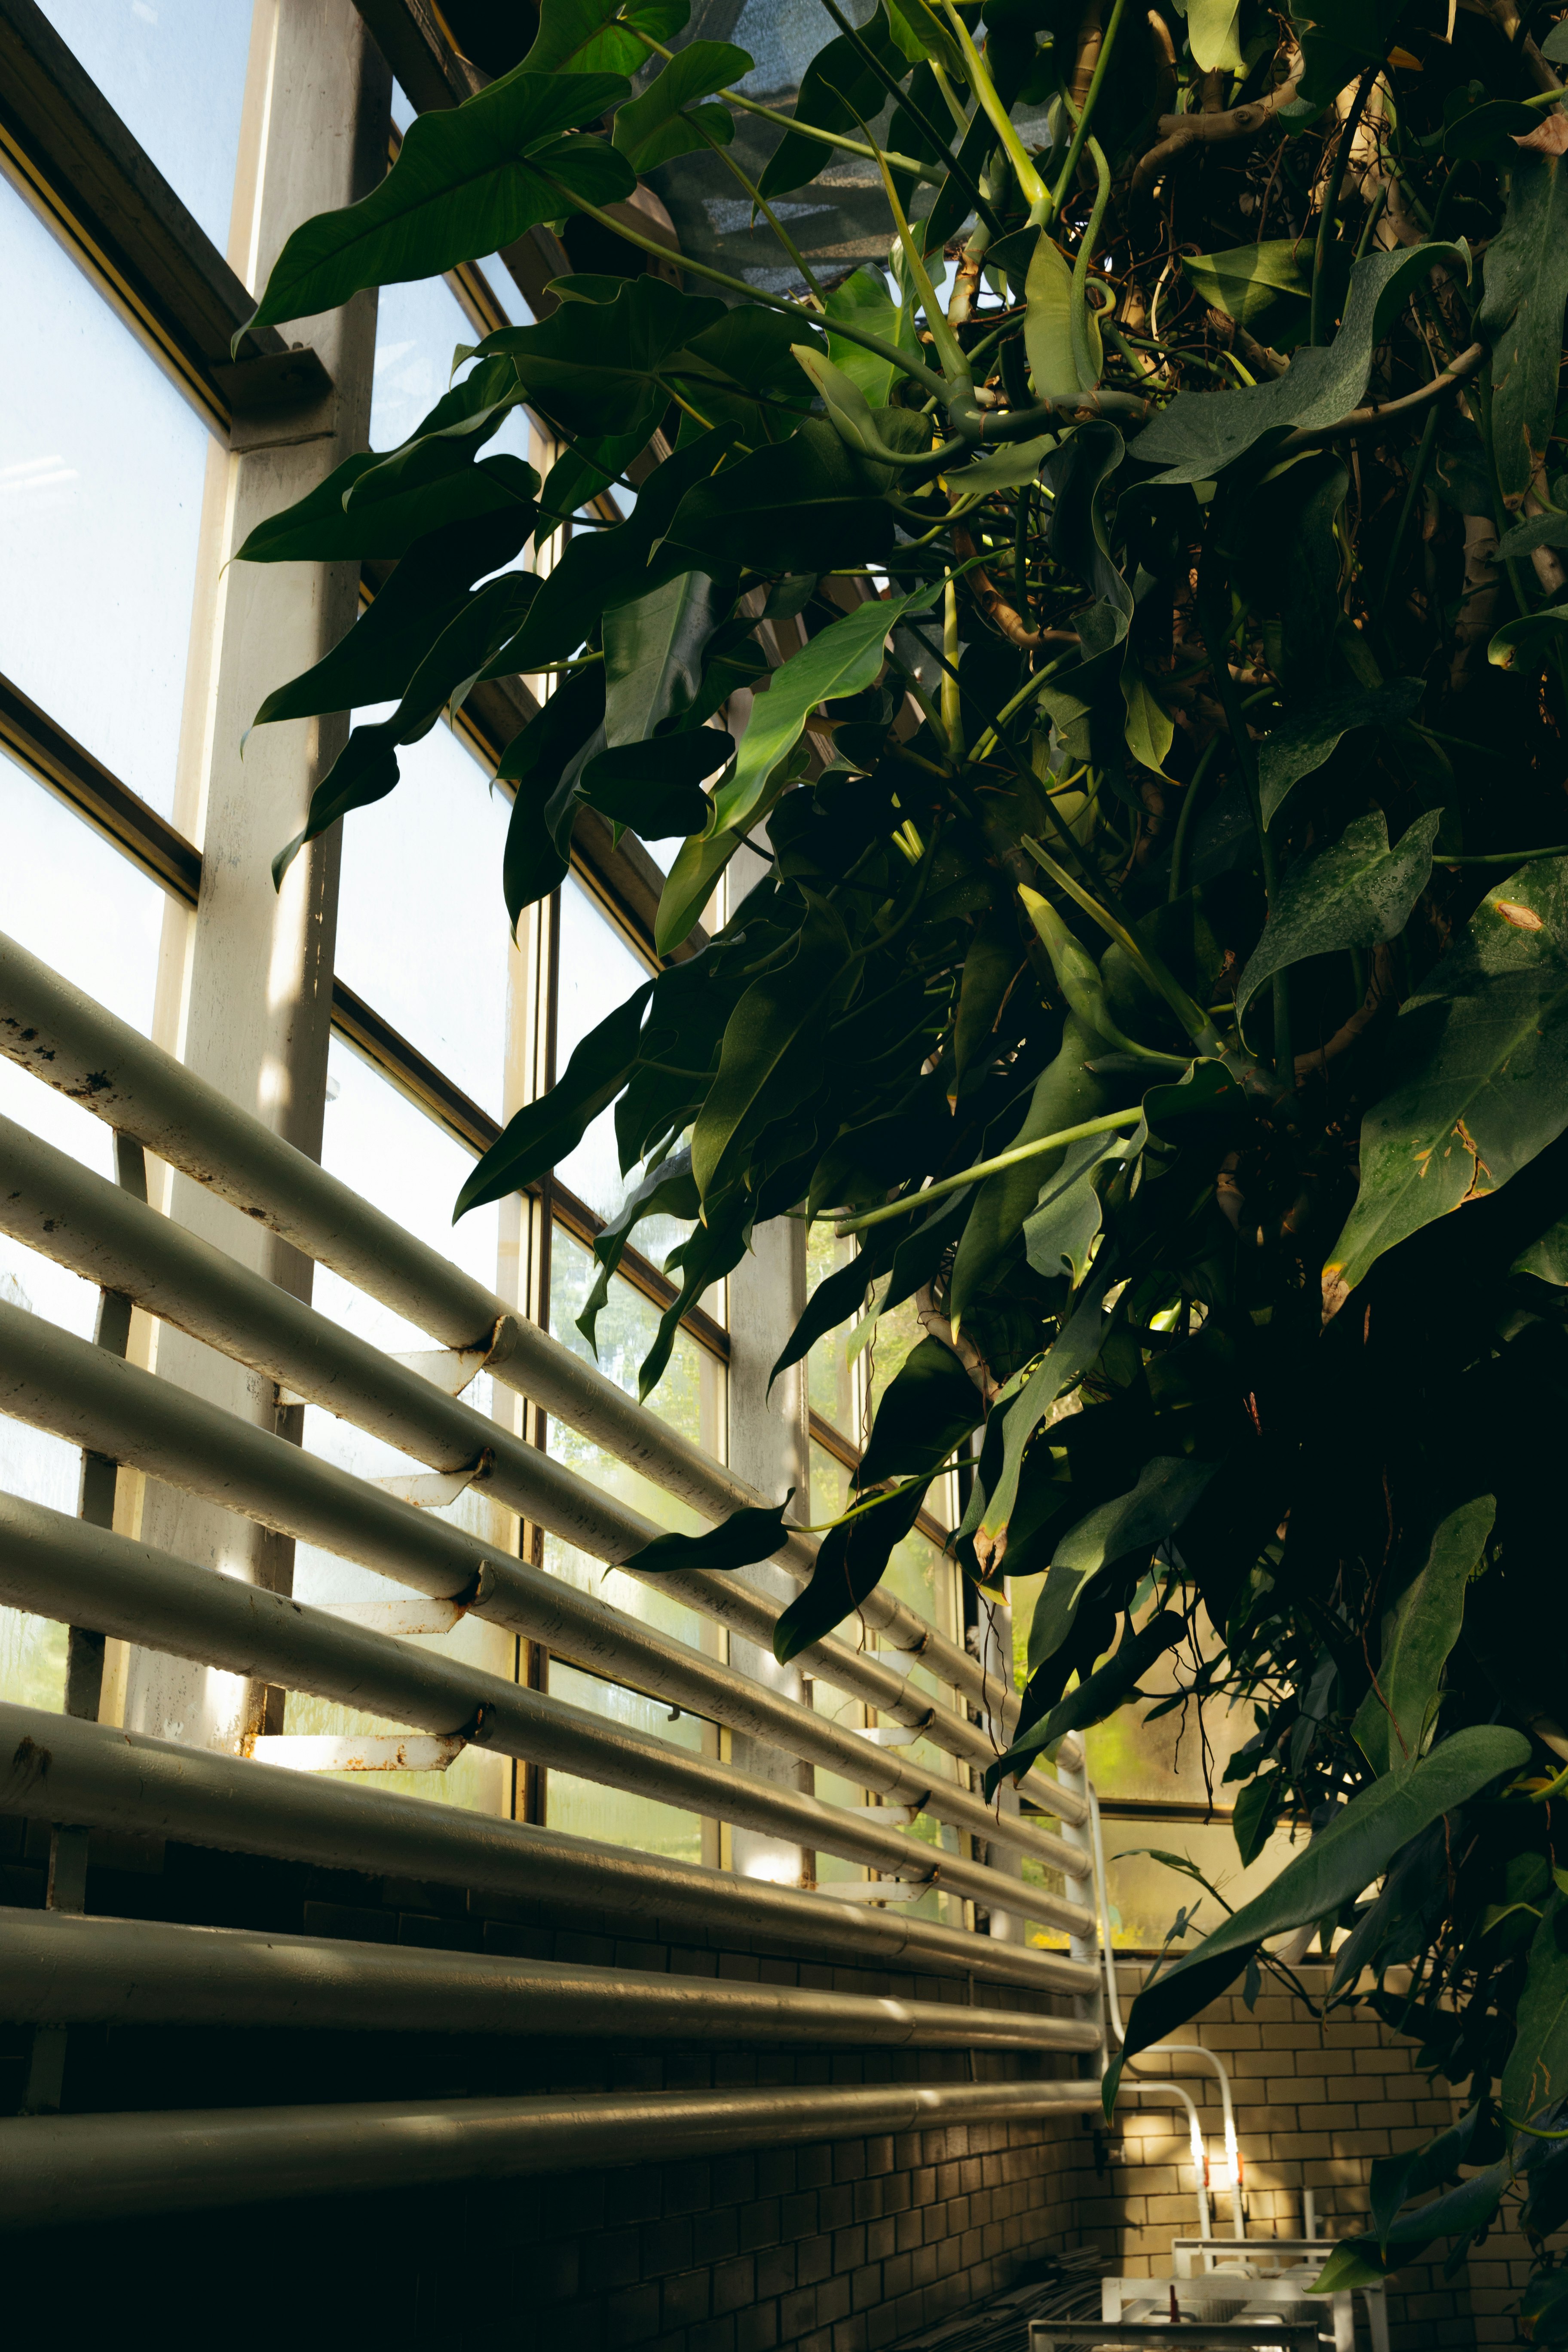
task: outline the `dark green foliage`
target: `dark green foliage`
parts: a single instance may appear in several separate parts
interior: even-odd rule
[[[910,235],[803,279],[775,228],[815,235],[816,197],[757,213],[754,278],[572,274],[542,323],[491,337],[401,450],[357,457],[246,542],[245,560],[395,562],[343,642],[262,707],[268,720],[386,702],[321,784],[311,831],[395,786],[397,752],[483,676],[554,669],[555,690],[498,765],[516,798],[501,878],[510,916],[560,886],[584,806],[650,837],[679,833],[654,935],[664,963],[476,1168],[459,1208],[537,1181],[610,1106],[629,1200],[598,1243],[589,1339],[621,1255],[650,1216],[688,1223],[642,1392],[666,1367],[680,1318],[773,1216],[838,1221],[859,1252],[818,1285],[775,1371],[839,1328],[914,1301],[926,1334],[882,1399],[852,1496],[777,1633],[793,1657],[853,1616],[973,1432],[953,1553],[968,1579],[1037,1588],[1020,1727],[992,1780],[1121,1706],[1244,1711],[1255,1732],[1226,1769],[1242,1862],[1289,1828],[1297,1851],[1267,1890],[1153,1979],[1132,2013],[1133,2047],[1164,2036],[1299,1931],[1340,1937],[1331,1996],[1421,2038],[1422,2063],[1468,2093],[1459,2131],[1376,2169],[1373,2232],[1333,2255],[1347,2281],[1439,2238],[1462,2250],[1510,2198],[1540,2241],[1568,2223],[1568,2152],[1521,2128],[1568,2111],[1562,1477],[1568,1368],[1568,411],[1559,407],[1567,284],[1560,0],[1503,34],[1471,9],[1438,41],[1394,7],[1333,0],[1296,26],[1303,68],[1293,100],[1260,109],[1293,68],[1281,18],[1165,13],[1184,96],[1176,109],[1136,10],[1102,50],[1079,164],[1034,149],[1051,95],[1077,71],[1080,10],[1054,0],[963,10],[979,58],[928,0],[885,0],[854,40],[832,25],[760,177],[766,205],[883,151]],[[632,253],[631,172],[698,153],[752,208],[730,90],[750,61],[682,32],[684,5],[546,0],[531,54],[469,105],[416,123],[382,190],[292,237],[260,306],[269,319],[488,252],[533,219]],[[778,1548],[782,1505],[655,1547],[643,1563],[740,1565]],[[524,399],[570,441],[544,485],[486,444]],[[503,568],[618,478],[623,520],[574,531],[540,583]],[[744,840],[768,869],[706,943],[695,929]],[[1163,142],[1156,125],[1208,112],[1216,86],[1242,136]],[[1528,2303],[1538,2341],[1568,2341],[1554,2271]],[[1373,68],[1394,95],[1360,142],[1343,137]],[[945,316],[921,283],[942,252],[961,264]],[[1009,153],[983,100],[1024,126]]]

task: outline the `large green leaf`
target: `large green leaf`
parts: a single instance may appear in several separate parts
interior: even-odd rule
[[[1361,1791],[1265,1889],[1138,1995],[1127,2022],[1126,2053],[1130,2057],[1164,2039],[1226,1988],[1264,1939],[1333,1915],[1381,1876],[1402,1848],[1431,1823],[1527,1761],[1531,1746],[1524,1735],[1504,1727],[1471,1727],[1441,1742],[1425,1759],[1377,1780]]]
[[[781,1664],[788,1664],[854,1612],[880,1580],[892,1552],[912,1528],[928,1489],[917,1481],[861,1514],[831,1528],[820,1543],[811,1581],[781,1614],[774,1630],[774,1654]]]
[[[1059,1650],[1071,1630],[1085,1591],[1110,1563],[1149,1550],[1171,1538],[1194,1507],[1216,1470],[1217,1464],[1157,1454],[1143,1465],[1134,1486],[1088,1514],[1055,1544],[1050,1567],[1031,1622],[1027,1657],[1031,1675]]]
[[[1272,239],[1232,249],[1181,257],[1181,267],[1204,300],[1237,321],[1264,342],[1288,342],[1306,328],[1310,312],[1313,256],[1312,245],[1299,239]]]
[[[1568,604],[1559,604],[1530,613],[1502,625],[1489,640],[1488,659],[1495,667],[1508,671],[1521,666],[1538,667],[1553,655],[1561,656],[1568,640]]]
[[[1334,1313],[1380,1255],[1439,1216],[1497,1191],[1568,1127],[1568,857],[1542,860],[1495,887],[1402,1013],[1392,1035],[1390,1090],[1363,1117],[1359,1196],[1323,1274],[1325,1312]]]
[[[568,279],[562,284],[594,287],[595,298],[566,299],[540,325],[499,329],[476,348],[482,361],[497,356],[511,361],[523,391],[575,436],[647,435],[670,403],[658,381],[676,352],[724,317],[722,305],[712,299],[682,294],[661,279],[646,274],[632,280]]]
[[[1243,59],[1238,33],[1242,0],[1188,0],[1187,30],[1194,60],[1202,72],[1238,73],[1243,68]]]
[[[274,266],[250,328],[310,316],[339,307],[362,289],[429,277],[515,242],[530,226],[574,211],[577,194],[600,206],[627,197],[637,183],[626,160],[601,141],[561,135],[596,119],[629,94],[629,84],[616,74],[541,74],[523,66],[455,109],[426,111],[410,123],[393,169],[370,195],[342,210],[317,215],[292,233]]]
[[[672,515],[693,483],[700,483],[721,459],[725,444],[721,436],[709,436],[665,459],[644,483],[631,516],[616,527],[577,534],[549,574],[522,629],[493,665],[495,675],[521,672],[570,656],[582,646],[607,611],[651,593],[661,583],[689,572],[701,560],[668,541],[667,535]]]
[[[1016,1736],[1007,1750],[985,1769],[983,1791],[990,1801],[1002,1780],[1010,1777],[1017,1781],[1037,1756],[1055,1746],[1068,1732],[1088,1728],[1102,1721],[1131,1699],[1141,1679],[1153,1663],[1185,1637],[1187,1622],[1178,1612],[1161,1610],[1150,1622],[1123,1640],[1113,1655],[1049,1710],[1045,1717]]]
[[[569,870],[571,841],[579,804],[575,793],[576,780],[602,738],[605,695],[602,666],[595,665],[562,681],[534,719],[513,738],[497,766],[497,782],[513,782],[516,790],[503,856],[502,882],[509,920],[514,929],[523,909],[558,888]]]
[[[1469,2236],[1495,2220],[1503,2194],[1514,2176],[1514,2163],[1507,2155],[1436,2199],[1405,2211],[1385,2227],[1381,2246],[1377,2235],[1352,2236],[1339,2240],[1314,2284],[1314,2292],[1326,2294],[1363,2287],[1385,2277],[1440,2236]]]
[[[1461,1629],[1467,1584],[1479,1562],[1495,1517],[1495,1499],[1489,1496],[1461,1506],[1443,1520],[1435,1532],[1425,1565],[1384,1619],[1376,1686],[1368,1693],[1352,1724],[1352,1734],[1375,1773],[1383,1775],[1421,1754],[1436,1712],[1443,1669]]]
[[[886,469],[879,473],[847,450],[828,420],[812,418],[779,446],[756,449],[722,475],[689,491],[670,528],[670,538],[704,557],[726,565],[749,564],[769,575],[826,572],[838,566],[878,562],[891,547],[894,518],[881,493]]]
[[[524,505],[512,512],[451,525],[425,538],[405,557],[353,627],[324,658],[268,696],[257,712],[253,727],[400,699],[426,654],[469,602],[470,583],[514,557],[527,535],[532,508]]]
[[[697,40],[679,51],[640,97],[620,108],[616,117],[612,141],[640,177],[686,153],[703,151],[711,143],[728,145],[734,137],[733,117],[725,106],[701,102],[753,71],[753,59],[744,51],[728,43]]]
[[[818,128],[863,138],[862,125],[877,119],[886,104],[886,90],[855,43],[842,34],[816,54],[801,78],[795,108],[795,119]],[[770,201],[807,184],[835,160],[835,151],[821,142],[786,131],[761,176],[759,192]],[[892,34],[884,6],[879,5],[871,19],[859,28],[859,41],[898,79],[909,72],[909,61]]]
[[[1036,1209],[1024,1220],[1023,1232],[1027,1263],[1043,1277],[1058,1278],[1065,1273],[1075,1286],[1081,1283],[1102,1223],[1101,1200],[1094,1181],[1095,1171],[1110,1161],[1121,1162],[1129,1154],[1129,1138],[1120,1134],[1088,1138],[1068,1148],[1056,1172],[1041,1186]]]
[[[1568,157],[1514,148],[1510,163],[1508,205],[1502,227],[1487,248],[1484,299],[1478,320],[1479,331],[1491,348],[1491,439],[1500,487],[1507,502],[1516,505],[1544,465],[1556,415],[1568,289]]]
[[[1438,263],[1468,275],[1468,255],[1465,247],[1432,243],[1364,257],[1353,268],[1340,330],[1330,345],[1300,350],[1286,374],[1266,383],[1219,394],[1183,393],[1139,434],[1131,449],[1141,464],[1160,466],[1159,482],[1173,484],[1211,480],[1248,452],[1295,429],[1322,429],[1356,407],[1367,388],[1375,349],[1416,287]]]
[[[686,838],[702,820],[709,803],[701,788],[727,762],[735,746],[729,732],[700,726],[603,750],[590,757],[581,772],[577,790],[582,800],[618,824],[630,826],[645,839]]]
[[[395,711],[387,719],[354,727],[343,750],[312,794],[306,826],[274,859],[272,872],[278,884],[301,846],[314,839],[350,811],[385,797],[400,779],[395,748],[422,740],[448,704],[458,707],[498,646],[515,632],[539,587],[533,575],[510,573],[486,583],[450,621],[418,666]]]
[[[918,1475],[939,1468],[980,1420],[981,1403],[974,1383],[952,1349],[929,1335],[912,1349],[879,1404],[871,1433],[855,1479],[862,1495],[889,1478]]]
[[[640,28],[658,41],[668,42],[689,22],[690,0],[640,0],[640,4],[623,7],[620,0],[542,0],[537,35],[519,70],[531,74],[607,74],[630,77],[647,62],[651,51],[634,28]]]
[[[473,1208],[529,1186],[574,1148],[588,1126],[621,1089],[637,1059],[639,1029],[655,984],[650,979],[579,1041],[563,1075],[549,1092],[514,1116],[500,1136],[478,1162],[458,1192],[453,1222]]]
[[[1316,697],[1309,709],[1273,727],[1258,747],[1259,795],[1264,824],[1270,826],[1295,784],[1324,765],[1347,732],[1364,726],[1394,727],[1408,720],[1420,702],[1425,688],[1420,678],[1398,678],[1378,688],[1341,689]]]
[[[830,324],[828,357],[855,383],[873,409],[888,404],[900,373],[894,364],[859,344],[831,333],[832,320],[853,325],[908,352],[918,363],[922,356],[912,307],[894,304],[883,274],[863,264],[826,294],[825,310]]]
[[[1072,267],[1047,231],[1041,230],[1030,259],[1026,282],[1025,346],[1036,393],[1041,400],[1075,397],[1080,388],[1071,334]],[[1091,348],[1100,354],[1099,327],[1090,320]]]
[[[1519,2005],[1516,2037],[1502,2077],[1502,2105],[1510,2121],[1525,2124],[1568,2092],[1568,1896],[1558,1891],[1552,1895],[1531,1943],[1525,1986]]]
[[[1398,936],[1431,874],[1433,846],[1443,813],[1433,810],[1417,818],[1395,846],[1390,848],[1385,818],[1380,809],[1352,822],[1336,845],[1293,866],[1279,887],[1265,930],[1237,984],[1236,1003],[1238,1018],[1260,985],[1275,973],[1305,958],[1347,948],[1363,949]]]
[[[605,739],[611,746],[645,740],[668,720],[681,721],[697,699],[701,683],[703,656],[708,642],[728,608],[728,600],[706,573],[687,572],[664,583],[646,596],[611,609],[605,616]]]
[[[1108,1323],[1102,1306],[1115,1270],[1115,1251],[1104,1250],[1073,1304],[1071,1312],[1021,1391],[1008,1407],[1003,1425],[1004,1454],[1000,1472],[974,1530],[977,1555],[984,1569],[993,1572],[1003,1565],[1010,1520],[1017,1501],[1019,1479],[1026,1450],[1054,1403],[1092,1366],[1103,1345]]]
[[[826,900],[805,891],[806,915],[787,954],[770,971],[759,975],[742,996],[725,1028],[719,1069],[692,1131],[692,1166],[703,1202],[726,1180],[742,1145],[761,1118],[787,1118],[812,1089],[819,1075],[818,1049],[826,1015],[848,963],[849,943],[840,916]]]
[[[657,1538],[622,1564],[629,1573],[642,1575],[689,1570],[728,1572],[773,1558],[786,1540],[782,1517],[793,1497],[793,1488],[778,1507],[742,1507],[700,1537],[674,1533]]]
[[[772,780],[796,746],[813,711],[823,703],[861,692],[875,682],[883,667],[885,637],[908,612],[925,609],[941,590],[935,586],[888,600],[872,598],[827,627],[773,673],[767,692],[754,701],[733,771],[715,793],[703,835],[680,853],[667,879],[657,919],[656,944],[666,954],[686,938],[745,829],[756,819]],[[721,478],[732,482],[741,469]]]

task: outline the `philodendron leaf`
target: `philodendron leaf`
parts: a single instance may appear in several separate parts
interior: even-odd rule
[[[1568,515],[1553,510],[1536,515],[1516,524],[1500,538],[1495,554],[1499,562],[1519,559],[1543,546],[1568,547]]]
[[[646,596],[612,608],[605,614],[605,736],[610,746],[643,741],[668,719],[680,720],[699,697],[705,648],[728,608],[728,600],[706,572],[687,572],[665,583]]]
[[[1339,2240],[1313,2286],[1314,2294],[1331,2294],[1361,2287],[1382,2279],[1438,2237],[1470,2235],[1491,2221],[1513,2175],[1514,2166],[1507,2156],[1437,2198],[1405,2212],[1388,2225],[1382,2247],[1373,2234]]]
[[[1309,710],[1271,729],[1258,748],[1258,777],[1261,811],[1265,826],[1270,825],[1295,784],[1325,764],[1346,732],[1365,726],[1394,727],[1409,719],[1421,700],[1426,683],[1418,678],[1396,678],[1379,688],[1344,689],[1317,697]]]
[[[1531,1944],[1525,1986],[1519,2006],[1515,2041],[1503,2074],[1502,2102],[1505,2115],[1512,2123],[1528,2123],[1568,2089],[1568,1898],[1561,1891],[1552,1894]]]
[[[1243,63],[1238,34],[1241,0],[1189,0],[1187,14],[1188,38],[1194,62],[1203,72],[1239,72]]]
[[[826,407],[829,418],[845,445],[861,456],[876,460],[884,448],[870,404],[856,379],[812,347],[802,345],[795,348],[793,354]]]
[[[1222,394],[1182,393],[1130,445],[1139,463],[1160,466],[1160,482],[1173,484],[1210,480],[1258,445],[1297,428],[1321,430],[1357,407],[1367,387],[1375,349],[1419,282],[1439,263],[1468,278],[1468,248],[1444,242],[1363,257],[1352,271],[1341,326],[1331,343],[1299,351],[1285,376]]]
[[[1306,326],[1310,304],[1313,247],[1297,239],[1273,239],[1228,250],[1181,257],[1181,268],[1204,299],[1266,342],[1274,341],[1282,329],[1286,336]],[[1196,32],[1190,31],[1196,57]],[[1228,6],[1228,0],[1218,0],[1221,7]]]
[[[648,46],[637,37],[637,27],[657,40],[668,41],[685,26],[689,16],[689,0],[640,0],[640,5],[622,5],[620,0],[542,0],[537,36],[520,69],[532,74],[613,74],[631,76],[648,61]]]
[[[1481,2108],[1473,2106],[1458,2123],[1424,2146],[1372,2161],[1369,2184],[1371,2214],[1382,2251],[1386,2252],[1388,2234],[1400,2210],[1410,2199],[1422,2195],[1454,2177],[1466,2160]]]
[[[700,727],[663,734],[646,741],[630,742],[599,751],[586,761],[576,784],[580,798],[616,823],[630,826],[645,839],[685,838],[702,821],[708,803],[701,786],[725,765],[735,745],[727,731]]]
[[[1393,1032],[1391,1088],[1363,1116],[1358,1198],[1323,1273],[1324,1312],[1332,1315],[1381,1255],[1438,1217],[1500,1189],[1568,1127],[1568,856],[1532,864],[1494,887],[1401,1013]]]
[[[1115,1654],[1062,1699],[1041,1719],[1016,1738],[1005,1753],[986,1768],[983,1790],[989,1802],[1004,1777],[1019,1780],[1035,1759],[1070,1731],[1085,1729],[1105,1719],[1131,1698],[1141,1678],[1152,1664],[1186,1635],[1186,1620],[1175,1611],[1161,1611],[1149,1624],[1122,1641]]]
[[[1568,160],[1563,154],[1525,151],[1510,140],[1509,195],[1503,225],[1487,249],[1484,298],[1476,330],[1490,347],[1490,438],[1503,499],[1517,502],[1544,467],[1556,416],[1565,305],[1568,301]]]
[[[1501,669],[1538,666],[1555,651],[1560,654],[1568,644],[1568,604],[1558,604],[1522,616],[1502,626],[1490,638],[1488,649],[1489,662]]]
[[[795,1496],[793,1486],[778,1507],[742,1507],[700,1538],[673,1532],[656,1538],[621,1565],[630,1573],[640,1575],[691,1570],[727,1572],[773,1558],[786,1540],[782,1517]]]
[[[668,877],[657,918],[656,944],[666,954],[685,939],[746,826],[753,821],[771,779],[797,744],[811,713],[822,703],[861,692],[873,684],[883,668],[885,636],[908,612],[925,610],[941,592],[941,583],[888,601],[872,598],[825,629],[772,675],[768,691],[754,701],[733,772],[714,793],[704,835],[683,848]],[[727,844],[717,868],[700,854],[708,844]]]
[[[1085,1590],[1107,1565],[1136,1552],[1149,1551],[1173,1535],[1194,1507],[1216,1470],[1217,1464],[1162,1455],[1145,1462],[1134,1487],[1091,1511],[1055,1544],[1050,1569],[1031,1621],[1028,1658],[1031,1674],[1056,1654],[1069,1633]]]
[[[909,63],[892,35],[884,7],[878,6],[855,40],[843,34],[816,54],[801,78],[794,110],[796,121],[824,130],[862,136],[861,125],[876,117],[886,104],[886,89],[868,59],[873,57],[895,78],[901,79],[909,73]],[[834,159],[833,148],[796,132],[786,132],[770,159],[758,184],[763,196],[770,200],[811,182]]]
[[[1363,949],[1398,936],[1431,873],[1433,845],[1443,813],[1430,810],[1419,817],[1391,850],[1384,813],[1377,810],[1352,824],[1336,845],[1290,869],[1279,889],[1266,929],[1237,984],[1236,1003],[1238,1018],[1266,979],[1304,958],[1346,948]]]
[[[1108,1326],[1102,1305],[1115,1270],[1115,1251],[1107,1247],[1076,1298],[1070,1315],[1005,1413],[1003,1465],[973,1533],[976,1551],[983,1572],[991,1574],[1002,1566],[1025,1454],[1035,1433],[1058,1398],[1088,1370],[1100,1352]]]
[[[713,563],[752,566],[770,575],[810,572],[817,576],[839,564],[876,563],[891,548],[894,517],[882,494],[887,475],[846,449],[827,419],[809,418],[784,442],[760,449],[688,493],[670,527],[670,539]]]
[[[1059,1168],[1041,1189],[1038,1204],[1023,1227],[1027,1261],[1037,1273],[1048,1279],[1066,1274],[1075,1287],[1082,1281],[1102,1222],[1101,1201],[1093,1181],[1094,1171],[1109,1160],[1122,1161],[1131,1155],[1131,1139],[1124,1134],[1089,1138],[1068,1148]]]
[[[817,1057],[826,1013],[847,964],[850,944],[838,913],[826,900],[805,890],[806,914],[789,952],[771,970],[755,978],[737,1003],[725,1028],[719,1068],[691,1134],[692,1167],[703,1202],[724,1181],[731,1159],[758,1119],[788,1117],[810,1091],[819,1075]]]
[[[1523,1734],[1504,1727],[1468,1727],[1438,1745],[1425,1758],[1365,1787],[1264,1890],[1138,1995],[1127,2022],[1126,2048],[1130,2056],[1162,2041],[1225,1990],[1265,1939],[1329,1916],[1363,1894],[1385,1870],[1401,1849],[1432,1822],[1472,1798],[1495,1780],[1527,1762],[1531,1744]]]
[[[362,289],[437,276],[458,264],[506,247],[538,223],[573,212],[578,194],[600,206],[629,196],[637,180],[627,162],[602,141],[562,135],[598,118],[631,93],[621,75],[535,73],[522,66],[490,85],[459,107],[420,113],[409,126],[392,170],[373,193],[355,205],[310,219],[288,237],[248,328],[332,310]]]
[[[679,350],[724,317],[723,306],[712,299],[684,295],[659,278],[646,275],[631,280],[562,280],[562,287],[593,286],[596,299],[565,299],[542,324],[498,329],[475,348],[481,361],[500,357],[512,362],[519,384],[572,434],[592,437],[648,429],[669,404],[658,380]]]
[[[525,1187],[574,1149],[589,1124],[619,1093],[637,1061],[639,1029],[655,984],[650,979],[578,1042],[563,1074],[550,1091],[518,1113],[474,1168],[458,1194],[453,1222],[471,1209]]]
[[[1024,326],[1025,347],[1036,394],[1041,399],[1075,396],[1080,390],[1071,336],[1072,267],[1047,231],[1041,231],[1031,257],[1026,281],[1026,309]],[[1100,330],[1091,312],[1089,324],[1091,348],[1101,358]]]
[[[954,515],[964,510],[993,492],[1014,490],[1035,481],[1042,460],[1056,445],[1052,436],[1042,436],[1034,440],[1009,445],[978,458],[964,468],[947,477],[948,487],[955,501]]]
[[[830,327],[835,320],[858,327],[897,348],[907,350],[912,361],[920,362],[921,355],[913,308],[895,304],[890,298],[883,273],[863,264],[825,296],[825,309],[829,326],[828,355],[836,366],[855,383],[873,410],[887,405],[900,373],[893,363],[842,336],[833,337]]]
[[[731,142],[734,131],[733,116],[723,105],[700,103],[753,71],[753,58],[732,44],[698,39],[679,52],[639,98],[621,107],[616,118],[612,144],[626,156],[638,177],[685,154]]]
[[[1489,1495],[1460,1507],[1443,1520],[1433,1538],[1426,1562],[1385,1618],[1376,1687],[1369,1691],[1352,1724],[1352,1734],[1375,1772],[1381,1775],[1420,1755],[1436,1714],[1443,1669],[1460,1631],[1467,1584],[1481,1559],[1495,1515],[1495,1499]]]

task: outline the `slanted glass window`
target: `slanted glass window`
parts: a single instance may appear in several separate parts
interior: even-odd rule
[[[0,573],[0,668],[37,704],[161,814],[172,816],[208,442],[205,426],[20,197],[0,183],[0,313],[5,317],[7,360],[0,383],[0,523],[7,551]]]
[[[44,12],[108,102],[221,254],[226,250],[251,35],[252,0],[42,0]]]
[[[31,776],[0,754],[0,829],[13,886],[6,895],[5,924],[10,937],[144,1034],[152,1029],[166,895]],[[0,1114],[113,1181],[113,1132],[103,1121],[5,1059],[0,1059]],[[86,1340],[94,1337],[100,1288],[0,1233],[0,1301],[12,1309],[37,1314]],[[57,1709],[63,1704],[67,1628],[52,1621],[0,1607],[0,1698]],[[78,1508],[80,1449],[18,1421],[0,1418],[0,1488],[69,1515]]]

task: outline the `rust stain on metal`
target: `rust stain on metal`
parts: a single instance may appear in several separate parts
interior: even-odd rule
[[[12,1769],[20,1774],[25,1786],[46,1780],[52,1764],[52,1752],[36,1742],[29,1735],[23,1738],[13,1755]]]

